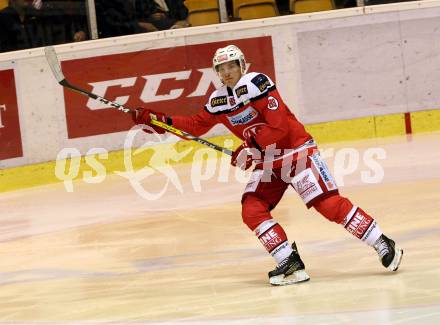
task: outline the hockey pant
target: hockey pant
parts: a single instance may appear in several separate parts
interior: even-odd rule
[[[267,170],[257,169],[253,171],[242,198],[242,214],[243,222],[254,232],[270,254],[278,261],[291,251],[283,249],[288,246],[287,237],[283,229],[271,216],[271,210],[275,208],[282,197],[288,186],[292,186],[301,198],[308,208],[313,207],[322,215],[329,220],[342,225],[349,232],[369,245],[373,245],[381,233],[374,219],[361,209],[355,206],[346,198],[340,195],[336,184],[325,163],[320,156],[317,150],[298,161],[288,171],[284,168]],[[282,250],[286,253],[281,254]]]

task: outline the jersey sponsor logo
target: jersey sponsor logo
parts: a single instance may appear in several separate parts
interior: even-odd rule
[[[309,203],[313,199],[322,194],[323,192],[316,178],[310,168],[306,169],[297,175],[292,179],[292,184],[297,193],[299,194],[305,204]]]
[[[267,77],[263,74],[259,74],[250,81],[254,84],[255,84],[260,91],[261,92],[263,92],[270,87],[270,82]]]
[[[366,233],[363,236],[362,240],[365,241],[366,241],[371,234],[372,232],[376,227],[376,222],[374,219],[371,225],[368,229]]]
[[[227,117],[230,123],[234,126],[247,124],[253,120],[258,116],[258,112],[252,107],[251,106],[249,107],[243,111],[233,116],[229,116]]]
[[[210,103],[211,107],[213,107],[222,106],[227,104],[227,97],[225,96],[219,96],[221,97],[216,97],[212,98]]]
[[[257,135],[258,131],[259,128],[267,124],[263,123],[260,122],[253,125],[249,126],[244,129],[242,133],[245,139],[246,138],[254,137]]]
[[[238,98],[245,94],[248,94],[248,90],[247,85],[245,85],[238,87],[235,91],[235,92]]]
[[[336,189],[337,187],[336,183],[331,175],[329,170],[327,166],[319,154],[320,153],[316,153],[311,156],[311,158],[313,163],[316,169],[318,170],[319,174],[323,180],[326,187],[329,191]]]
[[[274,256],[282,250],[289,246],[287,241],[284,242],[277,247],[271,252],[270,251],[271,256]]]
[[[346,227],[347,231],[349,232],[358,238],[361,239],[367,231],[373,220],[372,218],[358,210],[352,218]]]
[[[16,91],[14,69],[0,70],[0,148],[0,160],[21,157],[23,156],[21,132],[20,131],[20,125]]]
[[[268,109],[273,110],[274,110],[278,109],[279,105],[278,101],[275,97],[271,96],[269,96],[268,99]]]
[[[284,242],[282,238],[275,232],[273,228],[272,228],[262,235],[259,239],[260,241],[264,246],[268,252],[270,252],[279,245],[283,242]]]
[[[316,191],[317,185],[312,182],[309,180],[310,176],[311,175],[306,175],[301,179],[295,182],[295,188],[297,188],[299,193],[301,197],[304,197],[309,195],[313,192]]]
[[[236,104],[235,98],[233,97],[229,97],[229,102],[230,106],[235,106]]]

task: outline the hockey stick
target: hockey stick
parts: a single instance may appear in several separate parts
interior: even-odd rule
[[[61,69],[60,63],[56,55],[55,49],[51,46],[44,48],[45,55],[48,63],[58,83],[64,87],[101,102],[125,113],[134,113],[134,110],[100,96],[87,91],[76,86],[67,81]],[[221,152],[226,154],[232,156],[232,150],[227,149],[203,139],[192,135],[184,131],[180,130],[160,121],[155,120],[151,120],[151,124],[162,128],[171,133],[199,143]]]

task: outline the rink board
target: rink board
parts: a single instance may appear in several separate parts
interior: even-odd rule
[[[67,78],[80,86],[130,107],[144,106],[170,114],[192,115],[205,104],[207,96],[220,84],[211,67],[211,57],[216,48],[232,43],[239,45],[245,52],[252,71],[264,72],[274,80],[284,100],[301,122],[305,124],[319,143],[438,130],[440,101],[440,72],[438,58],[440,54],[438,22],[440,18],[440,1],[422,1],[288,16],[134,35],[56,46],[56,50]],[[146,146],[157,147],[157,141],[151,137],[139,135],[127,144],[127,132],[133,124],[128,116],[62,88],[54,79],[41,48],[0,54],[0,157],[0,191],[20,188],[19,184],[35,185],[56,180],[52,167],[63,151],[72,147],[74,159],[98,152],[106,152],[105,170],[110,171],[118,170],[122,148]],[[204,137],[209,138],[228,135],[224,127],[216,127]],[[180,139],[172,136],[161,139],[166,146]]]
[[[351,120],[329,122],[317,124],[306,125],[307,130],[319,144],[366,139],[435,131],[440,131],[440,110],[427,111],[410,113],[411,129],[413,131],[409,133],[405,119],[405,114],[397,114],[362,118]],[[51,183],[60,182],[64,180],[56,176],[55,170],[57,161],[0,170],[0,176],[2,180],[0,184],[0,192],[4,192]],[[171,150],[182,152],[190,148],[194,149],[190,153],[177,161],[167,161],[168,164],[176,164],[192,162],[194,158],[194,153],[201,149],[211,151],[213,155],[220,156],[221,154],[192,141],[180,141],[176,143],[154,145],[154,154],[164,155]],[[124,162],[124,151],[109,152],[105,159],[98,159],[108,174],[127,170],[127,166]],[[130,153],[134,158],[132,166],[135,171],[149,165],[153,151],[147,151],[137,155]],[[85,163],[85,159],[81,156],[78,171],[72,180],[79,180],[84,179],[84,173],[94,173],[90,166]],[[233,148],[242,143],[239,139],[231,135],[210,138],[209,141],[222,146],[228,138],[234,142]],[[70,168],[71,160],[65,162],[57,162],[62,165],[66,164],[65,171]],[[229,159],[226,155],[223,159]],[[202,159],[207,157],[195,157]]]

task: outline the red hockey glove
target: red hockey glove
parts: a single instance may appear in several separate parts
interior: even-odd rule
[[[256,144],[254,138],[249,138],[244,141],[233,153],[231,159],[231,163],[234,167],[238,167],[243,170],[247,170],[252,166],[252,162],[257,159],[261,159],[261,151],[256,148]]]
[[[155,132],[159,134],[163,134],[166,133],[166,130],[160,127],[156,126],[151,123],[152,120],[156,120],[165,123],[167,123],[167,119],[168,119],[166,115],[160,112],[156,112],[151,110],[147,108],[138,108],[132,113],[132,117],[133,121],[137,124],[144,124],[150,126]],[[152,131],[147,128],[143,130],[144,132],[149,133],[153,133]]]

